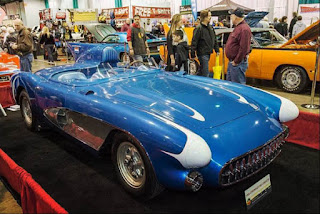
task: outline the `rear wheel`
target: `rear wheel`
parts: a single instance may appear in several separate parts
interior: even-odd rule
[[[294,66],[285,66],[277,73],[276,80],[277,83],[280,88],[287,92],[294,93],[299,93],[303,91],[306,87],[308,83],[308,78],[306,73],[302,68]]]
[[[124,133],[121,133],[115,136],[114,142],[112,146],[112,161],[118,178],[125,190],[134,195],[145,199],[149,199],[159,194],[162,190],[162,188],[158,182],[149,159],[144,150],[141,146]]]
[[[30,99],[26,91],[24,90],[20,93],[19,100],[21,112],[21,114],[28,129],[34,131],[36,130],[36,120],[32,111]]]

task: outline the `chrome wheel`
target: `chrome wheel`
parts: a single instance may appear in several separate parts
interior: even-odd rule
[[[21,107],[23,115],[24,118],[26,123],[28,124],[32,124],[32,113],[29,101],[27,97],[23,96],[21,103]]]
[[[303,91],[307,86],[309,82],[309,79],[306,72],[303,68],[296,66],[291,66],[287,65],[289,66],[283,66],[275,76],[278,86],[284,90],[284,91],[292,93],[299,93]]]
[[[121,175],[125,182],[131,187],[136,189],[139,188],[145,184],[146,178],[145,168],[143,160],[138,150],[132,143],[128,142],[122,142],[119,146],[117,152],[117,165]]]
[[[298,87],[301,83],[301,75],[299,71],[295,69],[289,69],[291,68],[287,69],[282,73],[281,81],[284,87],[288,88],[290,91],[290,89],[294,89]]]

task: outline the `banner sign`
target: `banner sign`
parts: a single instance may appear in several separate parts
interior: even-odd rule
[[[95,22],[97,20],[97,16],[96,11],[92,11],[92,10],[85,11],[69,10],[70,14],[70,16],[69,17],[71,22]]]
[[[180,14],[191,14],[192,12],[191,5],[183,5],[185,6],[180,6]]]
[[[56,15],[56,19],[66,19],[66,12],[57,12]]]
[[[300,7],[301,9],[301,13],[315,12],[319,13],[320,12],[320,8],[310,7],[306,7],[302,6]]]
[[[171,9],[169,8],[148,7],[137,6],[132,6],[133,12],[133,17],[134,15],[138,15],[142,18],[165,18],[170,19],[171,17]]]
[[[115,16],[115,19],[124,19],[129,18],[129,8],[128,6],[126,7],[113,8],[107,9],[102,9],[102,13],[106,18],[107,19],[111,19],[110,14],[113,12]]]
[[[300,4],[298,8],[298,14],[301,14],[303,17],[302,22],[306,24],[308,26],[313,23],[319,19],[320,7],[319,9],[320,5],[318,4]]]
[[[195,21],[196,19],[197,21],[197,1],[195,0],[191,0],[191,5],[192,13]]]
[[[51,10],[50,8],[48,9],[39,10],[39,14],[40,20],[51,20],[52,18],[51,14]]]

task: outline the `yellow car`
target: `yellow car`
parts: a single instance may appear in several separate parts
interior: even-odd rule
[[[270,28],[251,28],[252,34],[252,51],[249,56],[249,65],[246,73],[246,77],[269,80],[273,80],[285,91],[295,93],[299,93],[303,91],[314,78],[316,59],[316,45],[315,41],[319,35],[319,21],[310,26],[300,33],[288,41],[274,29]],[[233,28],[221,28],[215,30],[220,47],[220,53],[224,52],[222,47],[225,45],[229,35],[232,32]],[[225,75],[227,72],[228,59],[226,58],[224,53],[219,56],[220,65],[222,65]],[[215,53],[210,56],[209,69],[212,73],[212,69],[216,61]],[[193,32],[193,28],[184,28],[190,43],[191,43]],[[165,47],[161,49],[163,59],[166,59]],[[317,81],[319,81],[319,72],[317,76]]]

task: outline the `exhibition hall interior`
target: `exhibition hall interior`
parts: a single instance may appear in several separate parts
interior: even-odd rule
[[[84,0],[0,0],[0,213],[319,213],[320,149],[320,19],[320,0]]]

